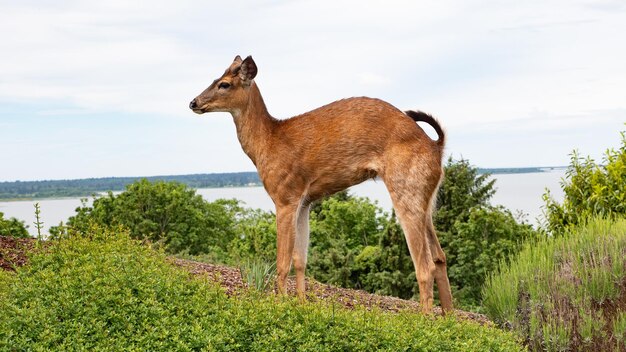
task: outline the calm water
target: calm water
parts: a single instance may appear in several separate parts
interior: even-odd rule
[[[497,192],[492,199],[492,204],[505,206],[513,211],[520,211],[527,215],[527,221],[537,225],[537,218],[541,215],[542,195],[547,187],[557,200],[562,200],[563,196],[559,183],[564,174],[564,169],[549,172],[522,174],[509,174],[495,175]],[[50,226],[57,225],[75,213],[75,209],[81,205],[80,198],[65,198],[61,199],[49,199],[22,201],[0,202],[0,212],[4,213],[6,218],[15,217],[28,223],[31,234],[35,234],[34,223],[34,203],[39,202],[41,209],[41,217],[44,224],[45,234]],[[197,192],[210,202],[220,198],[235,198],[245,202],[247,207],[274,210],[274,206],[271,200],[262,187],[241,187],[237,188],[222,188],[200,189]],[[389,212],[392,207],[391,200],[382,181],[368,181],[351,188],[351,193],[377,201],[379,206]]]

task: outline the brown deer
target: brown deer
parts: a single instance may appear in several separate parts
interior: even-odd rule
[[[434,280],[438,287],[443,310],[452,310],[452,297],[447,275],[446,259],[438,241],[432,221],[432,208],[442,176],[442,155],[444,147],[444,134],[438,122],[431,116],[421,112],[409,111],[404,113],[388,103],[377,99],[362,97],[343,99],[289,119],[277,120],[269,114],[254,79],[257,73],[257,66],[250,55],[243,61],[238,55],[226,71],[188,105],[197,114],[209,112],[229,112],[233,116],[238,138],[244,151],[255,165],[266,190],[276,206],[277,226],[277,285],[280,292],[286,294],[286,279],[293,261],[296,274],[297,295],[304,300],[305,286],[305,271],[309,238],[309,209],[312,202],[377,176],[383,180],[391,196],[394,208],[402,226],[415,269],[419,287],[421,309],[426,313],[432,312]],[[422,121],[431,125],[438,134],[438,140],[433,142],[415,121]]]

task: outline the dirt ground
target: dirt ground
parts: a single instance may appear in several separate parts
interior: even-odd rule
[[[32,249],[34,245],[34,240],[27,238],[17,238],[0,236],[0,268],[3,270],[15,270],[15,268],[27,264],[26,252]]]

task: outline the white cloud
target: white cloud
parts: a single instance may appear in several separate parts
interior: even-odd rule
[[[555,131],[566,126],[572,135],[590,125],[595,112],[619,112],[598,114],[607,127],[624,120],[626,81],[626,49],[619,34],[626,32],[626,15],[622,2],[525,1],[521,2],[482,1],[396,2],[351,0],[322,3],[310,0],[246,2],[156,1],[115,1],[31,2],[0,2],[0,52],[0,102],[31,104],[49,118],[90,113],[153,115],[176,121],[181,132],[193,127],[186,103],[220,74],[236,54],[253,55],[260,69],[257,79],[271,113],[281,117],[291,116],[346,96],[370,95],[382,98],[403,109],[418,108],[435,114],[454,136],[465,130],[489,134],[512,125],[519,129]],[[244,159],[212,160],[214,169],[249,169]],[[207,137],[192,155],[201,151],[223,151],[224,140],[217,141]],[[206,131],[208,136],[233,132],[209,120],[219,130]],[[473,141],[468,138],[454,148],[471,150]],[[563,161],[563,155],[547,153],[546,158]],[[507,157],[492,152],[494,163]],[[532,165],[531,155],[520,162]],[[171,142],[183,143],[183,137]]]

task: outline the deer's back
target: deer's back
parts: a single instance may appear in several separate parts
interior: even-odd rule
[[[411,142],[421,144],[427,149],[433,142],[414,121],[400,110],[390,104],[379,99],[360,97],[356,97],[337,101],[308,112],[280,122],[276,131],[276,139],[281,143],[288,144],[292,151],[303,148],[312,149],[319,153],[330,153],[334,156],[338,153],[364,153],[368,151],[381,151],[391,143],[398,143]]]

